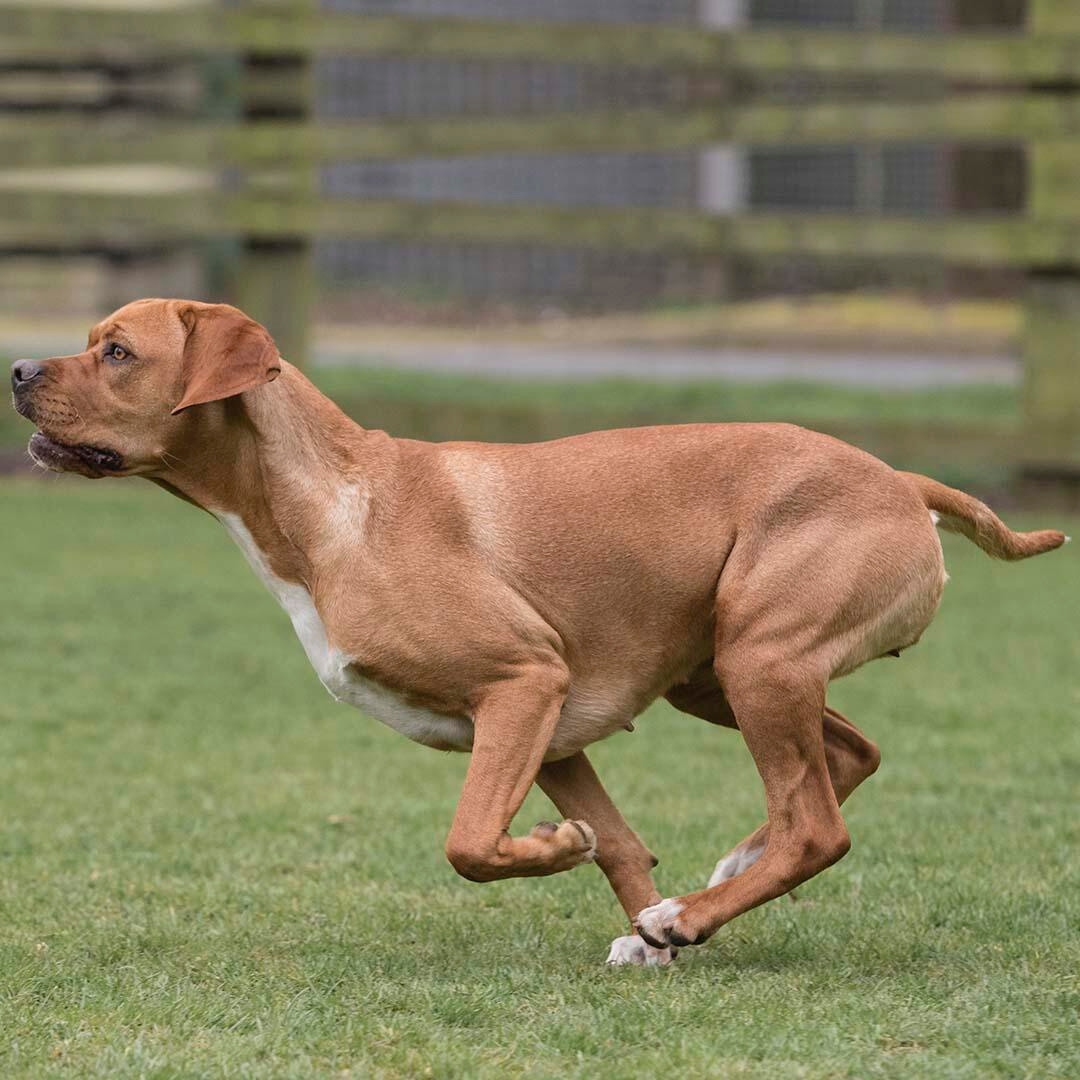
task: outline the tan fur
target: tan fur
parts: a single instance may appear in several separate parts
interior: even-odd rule
[[[1011,530],[985,504],[963,492],[948,487],[928,477],[911,473],[901,473],[916,489],[928,508],[940,516],[938,521],[942,528],[964,535],[994,558],[1013,561],[1037,555],[1060,547],[1067,539],[1063,533],[1055,530],[1044,530],[1026,533],[1018,533]]]
[[[447,843],[448,858],[463,875],[478,880],[561,871],[596,857],[629,917],[638,919],[657,953],[619,946],[616,961],[667,962],[674,946],[702,941],[733,916],[793,887],[840,857],[850,844],[838,805],[877,766],[877,748],[824,703],[828,681],[917,641],[937,609],[945,579],[941,549],[928,509],[1001,558],[1024,557],[1060,544],[1060,533],[1013,534],[981,503],[923,477],[899,473],[864,452],[818,433],[783,424],[696,425],[601,432],[536,445],[430,444],[361,429],[267,345],[268,335],[235,309],[184,301],[150,300],[126,306],[94,328],[83,354],[46,361],[39,376],[17,388],[16,405],[42,428],[31,449],[46,465],[89,475],[142,475],[217,515],[256,548],[254,563],[309,622],[337,681],[418,716],[446,717],[472,730],[469,772]],[[651,881],[654,858],[612,805],[582,751],[622,728],[661,694],[679,708],[742,733],[764,780],[769,821],[738,847],[740,872],[704,891],[664,902]],[[512,838],[510,822],[536,780],[569,820]],[[109,362],[104,350],[119,340],[125,362]]]

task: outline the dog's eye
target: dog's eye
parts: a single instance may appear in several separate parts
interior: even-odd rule
[[[118,362],[122,362],[129,358],[129,352],[122,346],[116,343],[112,343],[106,346],[105,355],[106,359]]]

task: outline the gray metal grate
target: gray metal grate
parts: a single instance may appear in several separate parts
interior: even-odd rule
[[[936,145],[887,145],[881,149],[881,210],[886,213],[905,214],[939,214],[947,211],[949,199],[949,178],[947,156],[947,148]]]
[[[324,239],[316,245],[316,266],[321,279],[338,285],[406,292],[431,299],[468,298],[584,308],[629,308],[654,300],[665,292],[665,281],[678,270],[673,261],[657,253],[633,253],[523,245],[434,244],[390,241],[347,241]]]
[[[460,200],[487,204],[692,206],[705,195],[701,187],[705,170],[714,182],[734,186],[730,198],[711,190],[705,204],[723,210],[746,204],[752,209],[925,215],[947,212],[953,196],[952,147],[937,144],[865,145],[789,149],[714,147],[704,152],[487,155],[473,158],[341,163],[324,170],[324,189],[328,194],[419,201]],[[668,255],[662,252],[628,252],[521,244],[483,244],[324,240],[317,247],[321,280],[340,286],[396,290],[430,298],[461,298],[595,310],[623,310],[664,300],[692,302],[717,298],[730,290],[800,292],[826,287],[845,288],[872,279],[871,268],[852,269],[808,260],[780,261],[771,270],[760,260],[753,275],[723,271],[724,260]],[[703,170],[703,157],[723,156],[729,168]],[[896,267],[876,265],[886,281]]]
[[[324,239],[316,247],[316,263],[321,283],[339,291],[339,296],[395,296],[420,303],[465,301],[535,311],[550,307],[581,311],[627,311],[662,303],[695,303],[778,294],[801,295],[858,288],[895,287],[937,291],[943,287],[942,267],[926,260],[793,257],[727,260],[722,257],[672,256],[657,252],[638,253],[506,245],[428,244],[390,241],[343,241]],[[989,295],[1005,295],[1016,289],[1016,273],[996,272],[957,277],[956,284]]]
[[[323,171],[323,191],[330,195],[430,201],[465,201],[474,203],[576,206],[693,206],[696,193],[697,154],[688,151],[675,153],[652,152],[519,154],[377,162],[339,163]]]
[[[760,209],[911,214],[943,214],[949,206],[948,152],[945,146],[932,144],[870,145],[837,147],[754,150],[749,155],[749,205]]]
[[[780,149],[758,150],[750,155],[749,201],[754,208],[771,209],[841,211],[854,209],[857,203],[858,181],[858,163],[856,150],[852,147]]]
[[[332,118],[381,118],[466,115],[532,114],[589,108],[604,109],[671,106],[685,101],[685,79],[677,74],[650,69],[609,69],[585,65],[514,61],[398,58],[363,58],[325,54],[316,63],[316,114]]]
[[[943,0],[888,0],[883,5],[881,17],[881,25],[884,29],[896,31],[923,31],[943,28],[948,25],[951,5]]]
[[[783,23],[843,27],[855,26],[857,22],[858,0],[749,0],[749,20],[751,24]]]
[[[330,196],[553,206],[710,206],[719,213],[745,206],[765,210],[923,214],[945,213],[954,198],[955,170],[946,147],[907,144],[778,148],[709,147],[705,151],[490,154],[469,157],[335,163],[322,171],[323,191]],[[495,245],[323,239],[316,247],[322,280],[363,289],[388,287],[433,296],[457,296],[602,309],[624,309],[663,298],[703,299],[733,287],[723,262],[647,253],[612,252],[514,244]],[[449,116],[535,115],[576,110],[680,106],[688,99],[687,77],[661,70],[506,60],[392,57],[356,58],[328,54],[317,60],[317,113],[323,117],[384,119]],[[949,24],[954,0],[614,0],[322,0],[324,8],[365,13],[500,20],[689,23],[723,12],[723,22],[744,20],[761,25],[930,31]],[[791,289],[847,281],[846,270],[789,261],[777,269]],[[819,92],[804,78],[786,77],[774,93],[781,100],[802,100]],[[855,82],[838,93],[841,98],[861,98],[872,89]],[[705,159],[727,163],[723,170],[702,168]]]
[[[938,29],[947,24],[951,6],[949,0],[749,0],[748,14],[751,24],[784,24],[830,28],[887,29],[899,31],[927,31]]]
[[[525,21],[656,23],[687,23],[697,21],[697,0],[541,0],[396,0],[322,0],[322,6],[328,10],[378,14]]]

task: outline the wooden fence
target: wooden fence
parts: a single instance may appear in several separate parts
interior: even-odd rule
[[[1033,0],[1025,33],[912,35],[662,26],[524,24],[354,15],[318,11],[313,0],[224,6],[192,0],[54,4],[0,1],[0,88],[55,107],[0,112],[0,159],[18,168],[0,168],[0,250],[126,251],[188,245],[213,236],[236,238],[232,294],[272,328],[287,356],[305,358],[313,284],[312,237],[325,236],[551,244],[678,252],[921,258],[935,263],[1017,267],[1027,274],[1023,432],[1009,450],[1015,463],[1032,472],[1080,477],[1080,371],[1074,358],[1080,333],[1080,12],[1073,5]],[[401,202],[319,196],[317,169],[336,161],[543,150],[681,148],[725,141],[756,146],[915,140],[1011,142],[1023,146],[1027,164],[1027,207],[1016,216],[952,216],[939,219],[784,213],[717,214],[675,209],[591,209]],[[540,60],[676,70],[692,89],[685,108],[343,123],[313,117],[313,61],[320,52],[351,55]],[[798,73],[815,77],[908,78],[924,88],[917,101],[786,104],[736,103],[728,90],[743,74]],[[174,107],[148,114],[136,108],[93,108],[93,101],[151,99],[164,86]],[[941,446],[968,444],[946,431]],[[70,78],[75,70],[94,73],[91,82]],[[81,93],[78,116],[64,106]]]

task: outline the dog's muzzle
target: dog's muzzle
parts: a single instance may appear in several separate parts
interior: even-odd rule
[[[30,439],[28,451],[32,459],[40,465],[54,471],[75,472],[88,477],[97,478],[121,471],[124,467],[123,457],[114,450],[83,444],[66,444],[53,439],[39,430]]]
[[[121,455],[110,448],[78,443],[66,443],[54,438],[43,430],[39,430],[31,437],[28,447],[29,454],[36,463],[53,471],[74,472],[94,479],[124,470],[124,461]],[[31,360],[18,360],[12,365],[11,374],[13,404],[19,414],[35,423],[49,428],[69,426],[78,416],[77,411],[63,400],[46,396],[42,408],[36,408],[33,400],[44,383],[45,368],[39,362]]]
[[[14,407],[19,414],[29,419],[33,420],[30,396],[31,392],[41,381],[44,371],[42,365],[35,361],[22,359],[14,362],[11,369],[11,382]]]

